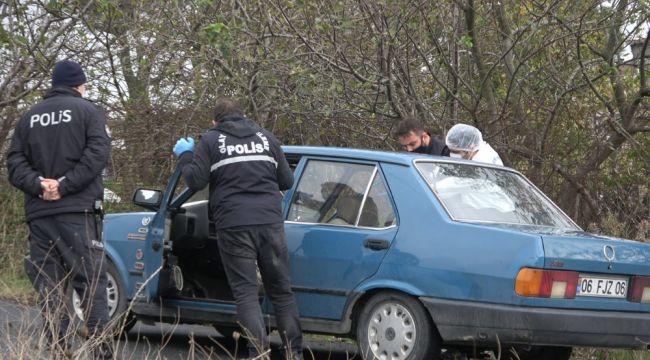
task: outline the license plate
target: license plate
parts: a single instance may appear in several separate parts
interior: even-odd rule
[[[613,298],[625,298],[627,294],[628,282],[627,278],[617,277],[609,277],[595,276],[583,274],[579,274],[579,281],[577,287],[576,296],[608,297]]]

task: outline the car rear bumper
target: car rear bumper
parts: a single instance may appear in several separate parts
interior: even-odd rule
[[[561,346],[585,346],[647,349],[650,344],[650,314],[610,311],[597,311],[566,309],[524,307],[462,301],[454,301],[422,297],[420,299],[428,310],[444,341],[449,343],[479,345],[506,344],[552,345]]]

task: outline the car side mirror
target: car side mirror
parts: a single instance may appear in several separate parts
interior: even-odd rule
[[[162,192],[159,190],[146,189],[138,188],[135,192],[133,198],[133,202],[134,204],[145,208],[151,210],[158,210],[162,197]]]

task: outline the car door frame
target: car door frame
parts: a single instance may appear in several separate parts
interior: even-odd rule
[[[395,216],[395,224],[384,228],[372,228],[356,226],[352,227],[345,227],[349,230],[356,231],[370,230],[370,232],[391,232],[388,248],[382,249],[383,253],[377,260],[373,271],[360,280],[353,286],[346,290],[338,289],[324,289],[320,292],[328,296],[345,296],[345,301],[343,305],[340,309],[339,318],[335,319],[330,318],[316,319],[312,319],[316,324],[320,321],[345,321],[347,314],[361,294],[357,294],[356,291],[364,282],[372,278],[378,271],[384,258],[389,252],[399,228],[399,218],[398,211],[380,162],[366,159],[321,156],[304,154],[300,158],[294,171],[294,183],[291,189],[286,192],[283,204],[283,217],[285,220],[285,230],[292,224],[296,224],[299,226],[313,226],[319,229],[335,229],[336,225],[328,224],[316,224],[295,222],[287,220],[294,196],[300,183],[308,162],[312,160],[354,164],[369,165],[375,167],[374,176],[370,178],[368,186],[365,190],[364,195],[370,190],[373,181],[376,176],[380,176],[388,195],[390,201],[390,205]],[[299,286],[294,283],[292,285],[295,294],[299,294],[302,292],[318,292],[317,290]],[[297,157],[296,153],[290,155]],[[287,238],[288,243],[291,239]]]
[[[181,204],[190,197],[193,193],[192,191],[184,191],[174,198],[174,195],[182,177],[182,168],[179,164],[170,177],[167,185],[165,189],[158,209],[150,222],[145,240],[144,253],[145,264],[144,275],[146,289],[144,293],[149,301],[160,297],[160,274],[164,267],[164,258],[165,252],[171,250],[170,232],[171,228],[171,220],[177,204]]]

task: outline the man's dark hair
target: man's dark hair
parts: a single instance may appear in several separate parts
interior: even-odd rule
[[[412,132],[417,135],[423,134],[424,130],[423,126],[421,122],[415,119],[411,118],[407,118],[399,122],[394,131],[395,137],[400,137],[405,136]]]
[[[214,110],[214,121],[218,122],[226,117],[231,116],[243,116],[243,111],[239,103],[235,99],[231,98],[221,98],[217,100]]]

